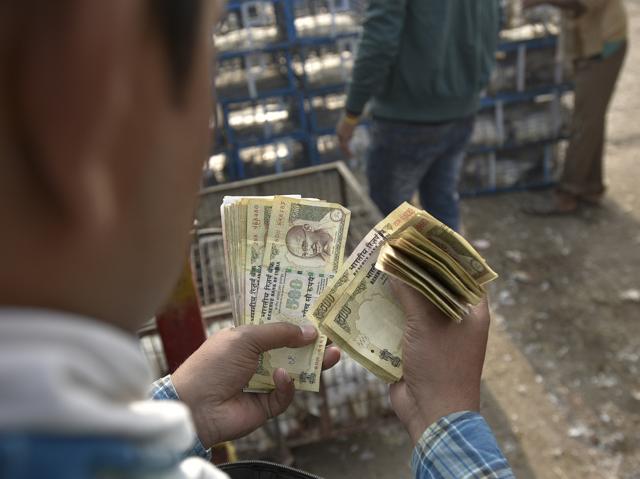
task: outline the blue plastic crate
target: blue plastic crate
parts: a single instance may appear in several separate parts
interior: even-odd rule
[[[237,147],[233,150],[230,170],[233,180],[249,178],[288,171],[311,165],[312,154],[310,150],[309,137],[305,134],[298,134],[262,142],[256,142],[250,145]]]
[[[275,46],[282,48],[295,39],[291,15],[290,0],[246,0],[238,2],[228,2],[226,12],[215,34],[215,44],[222,58],[240,53],[250,52]]]
[[[304,43],[325,39],[335,39],[346,36],[358,35],[361,29],[360,25],[365,6],[365,2],[361,0],[292,0],[292,10],[294,18],[294,27],[296,34],[296,39]]]
[[[236,101],[238,102],[295,92],[296,85],[291,66],[291,53],[287,50],[268,50],[255,52],[219,59],[218,64],[216,82],[216,89],[219,102],[225,104]]]
[[[313,134],[321,134],[329,132],[334,132],[335,127],[345,107],[346,101],[346,94],[342,91],[329,93],[323,95],[311,96],[306,99],[305,104],[310,129]]]
[[[307,130],[306,119],[302,97],[298,94],[271,96],[255,100],[228,103],[223,106],[225,122],[226,137],[229,144],[242,146],[275,140],[284,136],[290,136],[294,134],[305,134]]]

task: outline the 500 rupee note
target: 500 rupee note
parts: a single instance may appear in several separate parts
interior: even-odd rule
[[[300,325],[304,322],[312,304],[323,291],[338,269],[343,259],[350,212],[340,205],[308,200],[296,200],[284,197],[276,197],[272,208],[261,271],[254,322],[262,324],[278,321],[284,321]],[[285,348],[264,353],[254,382],[273,384],[271,376],[275,368],[282,367],[288,371],[298,389],[317,391],[326,338],[321,334],[315,344],[309,347],[293,349]]]
[[[482,293],[479,285],[491,280],[497,276],[478,253],[459,235],[425,212],[404,203],[383,220],[365,237],[339,270],[336,277],[313,306],[311,317],[325,334],[337,343],[348,345],[355,354],[355,358],[382,379],[397,381],[402,377],[402,339],[405,323],[405,318],[390,289],[388,276],[376,268],[376,263],[383,247],[397,238],[413,237],[411,244],[427,251],[432,251],[431,255],[419,255],[429,261],[437,274],[455,273],[457,279],[448,283],[453,287],[463,287],[462,292],[470,298]],[[467,307],[431,274],[405,256],[390,254],[380,264],[392,274],[406,281],[410,281],[453,318],[460,320]]]
[[[319,326],[322,324],[355,277],[365,264],[369,263],[371,258],[377,258],[380,249],[385,242],[395,233],[418,221],[417,214],[419,210],[406,203],[404,203],[378,224],[369,232],[339,269],[335,278],[314,305],[312,309],[310,318]]]
[[[320,327],[321,331],[337,342],[347,343],[359,356],[375,366],[369,370],[388,383],[398,381],[402,376],[402,341],[406,319],[390,288],[389,277],[375,268],[376,258],[371,255],[345,290]]]
[[[273,201],[264,199],[248,199],[247,201],[246,248],[243,271],[245,286],[244,315],[244,324],[255,324],[255,319],[258,300],[258,294],[263,261],[267,238],[272,206]]]

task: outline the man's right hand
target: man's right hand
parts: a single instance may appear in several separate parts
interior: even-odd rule
[[[404,310],[407,320],[403,341],[403,379],[390,387],[391,404],[394,410],[407,429],[413,441],[417,443],[427,427],[442,417],[455,412],[479,410],[480,396],[480,382],[488,336],[490,316],[486,300],[479,305],[459,324],[450,320],[418,292],[394,279],[393,289]]]
[[[351,158],[353,155],[350,147],[350,143],[353,137],[356,126],[357,128],[358,121],[353,117],[348,117],[346,113],[343,113],[336,127],[336,134],[338,138],[341,151],[347,158]]]

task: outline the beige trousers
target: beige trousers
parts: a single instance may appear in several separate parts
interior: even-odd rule
[[[578,196],[587,195],[601,195],[605,190],[603,175],[603,157],[604,153],[607,111],[626,53],[626,44],[608,58],[594,58],[575,61],[575,99],[572,134],[566,157],[563,171],[558,188],[561,191]]]

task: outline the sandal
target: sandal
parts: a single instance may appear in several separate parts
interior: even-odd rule
[[[601,206],[604,197],[604,193],[596,193],[594,194],[583,194],[579,196],[579,199],[585,204],[589,206]]]
[[[558,216],[575,214],[579,208],[579,204],[576,197],[563,193],[555,193],[552,197],[544,201],[525,206],[522,211],[527,214],[537,216]]]

